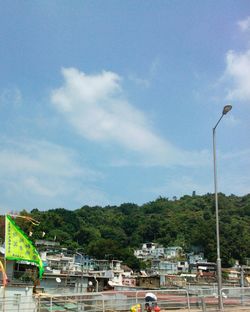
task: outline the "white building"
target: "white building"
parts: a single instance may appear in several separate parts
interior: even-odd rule
[[[181,247],[177,246],[172,246],[174,247],[169,247],[165,248],[165,255],[167,259],[173,259],[178,258],[178,257],[183,255],[183,249]]]
[[[164,247],[154,243],[143,243],[141,249],[138,249],[134,251],[134,255],[139,259],[147,260],[147,259],[151,258],[160,257],[164,257],[165,253],[164,255],[165,250]]]

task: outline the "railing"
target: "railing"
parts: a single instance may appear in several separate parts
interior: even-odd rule
[[[226,312],[228,311],[232,312],[239,311],[250,311],[250,287],[224,287],[221,289],[222,303],[222,310]],[[204,312],[208,311],[210,312],[214,311],[218,311],[218,298],[217,287],[213,288],[201,289],[196,291],[197,299],[197,306]],[[193,294],[194,296],[194,291]]]
[[[222,288],[221,292],[222,294],[223,302],[223,306],[226,307],[234,307],[239,306],[243,309],[248,309],[249,312],[250,310],[250,288],[246,287],[241,287],[233,288],[227,287],[229,288]]]
[[[38,303],[36,299],[31,297],[25,298],[25,296],[12,296],[10,297],[1,297],[0,300],[0,311],[3,312],[34,312],[38,311]]]
[[[62,295],[52,296],[40,296],[38,299],[38,307],[37,312],[49,312],[58,310],[59,311],[63,311],[67,310],[74,311],[83,311],[94,312],[94,311],[98,312],[105,311],[104,305],[104,301],[102,299],[102,295],[97,293],[98,294],[94,294],[90,293],[92,294],[70,295],[66,296]]]
[[[60,294],[40,294],[36,296],[22,294],[15,294],[10,297],[2,293],[0,299],[0,311],[7,312],[41,312],[64,311],[68,311],[109,312],[126,312],[130,311],[131,306],[140,303],[144,308],[144,300],[145,294],[149,291],[143,290],[138,291],[111,291],[96,293]],[[156,290],[152,291],[157,297],[158,304],[162,311],[180,311],[190,312],[194,311],[207,312],[218,311],[218,304],[217,289],[212,288],[194,290],[176,289]],[[240,311],[250,311],[250,288],[238,288],[228,287],[222,289],[223,307],[223,311],[229,311],[233,312]]]
[[[145,303],[144,298],[147,291],[106,291],[108,292],[96,293],[89,293],[65,295],[50,295],[41,294],[38,298],[38,312],[43,311],[49,312],[54,311],[57,309],[62,311],[70,308],[70,311],[86,311],[91,312],[120,311],[118,312],[130,311],[131,306],[140,303],[143,307]],[[153,292],[158,297],[157,301],[162,310],[167,309],[180,309],[184,308],[188,311],[190,311],[190,300],[188,292],[185,290],[157,290]]]

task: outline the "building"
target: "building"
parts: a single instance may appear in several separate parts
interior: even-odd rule
[[[136,249],[133,254],[139,259],[145,260],[149,260],[155,258],[159,258],[174,259],[178,258],[183,257],[183,250],[181,247],[177,246],[164,248],[164,247],[155,243],[143,243],[140,249]]]
[[[183,249],[181,247],[177,246],[172,246],[174,247],[169,247],[165,248],[165,252],[164,253],[166,258],[169,259],[175,259],[181,257],[183,257]]]
[[[209,280],[214,280],[216,277],[216,270],[217,266],[216,263],[210,262],[198,262],[194,264],[190,264],[190,269],[191,273],[196,273],[197,277]]]
[[[187,257],[189,264],[194,264],[198,262],[207,262],[207,259],[204,258],[204,253],[201,252],[197,254],[195,254],[192,252],[193,253],[189,253],[187,256]]]

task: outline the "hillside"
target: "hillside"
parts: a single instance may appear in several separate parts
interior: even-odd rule
[[[177,200],[170,200],[166,198],[160,198],[140,206],[130,203],[125,203],[119,206],[94,207],[84,206],[73,211],[62,208],[53,209],[46,211],[41,211],[34,209],[29,213],[23,210],[20,214],[27,214],[40,221],[40,225],[36,227],[32,226],[21,220],[16,220],[26,232],[32,230],[33,234],[32,239],[42,238],[42,231],[46,233],[45,238],[49,240],[55,239],[63,246],[73,250],[77,249],[96,258],[103,259],[109,257],[122,260],[136,270],[142,265],[133,255],[133,248],[139,247],[142,242],[157,242],[166,247],[176,245],[182,246],[185,251],[201,250],[210,261],[216,261],[216,244],[214,194],[207,194],[202,196],[184,196]],[[250,194],[240,197],[234,195],[228,196],[219,193],[219,207],[221,239],[221,254],[223,266],[228,266],[233,263],[233,259],[238,259],[242,264],[250,254]]]

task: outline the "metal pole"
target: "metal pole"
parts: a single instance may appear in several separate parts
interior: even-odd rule
[[[221,267],[220,248],[220,242],[219,223],[219,219],[218,202],[217,181],[217,176],[216,155],[216,141],[215,143],[216,135],[216,128],[223,116],[223,114],[213,129],[213,152],[214,172],[214,182],[215,202],[216,222],[216,232],[217,252],[217,272],[218,292],[218,301],[219,311],[223,311],[223,305],[221,293],[222,283]]]
[[[220,243],[219,222],[219,214],[218,203],[217,182],[217,176],[216,155],[216,145],[215,141],[216,135],[216,129],[219,123],[225,114],[226,114],[232,109],[232,105],[225,105],[223,109],[222,114],[220,118],[216,124],[213,129],[213,150],[214,170],[214,183],[215,201],[216,221],[216,231],[217,251],[217,272],[218,292],[218,301],[219,311],[223,311],[222,288],[222,283],[221,266],[220,247]]]
[[[241,269],[240,273],[241,271],[240,284],[241,287],[245,287],[244,283],[245,285],[244,280],[244,269],[242,264],[240,268]]]
[[[83,291],[83,255],[81,258],[81,294]]]

